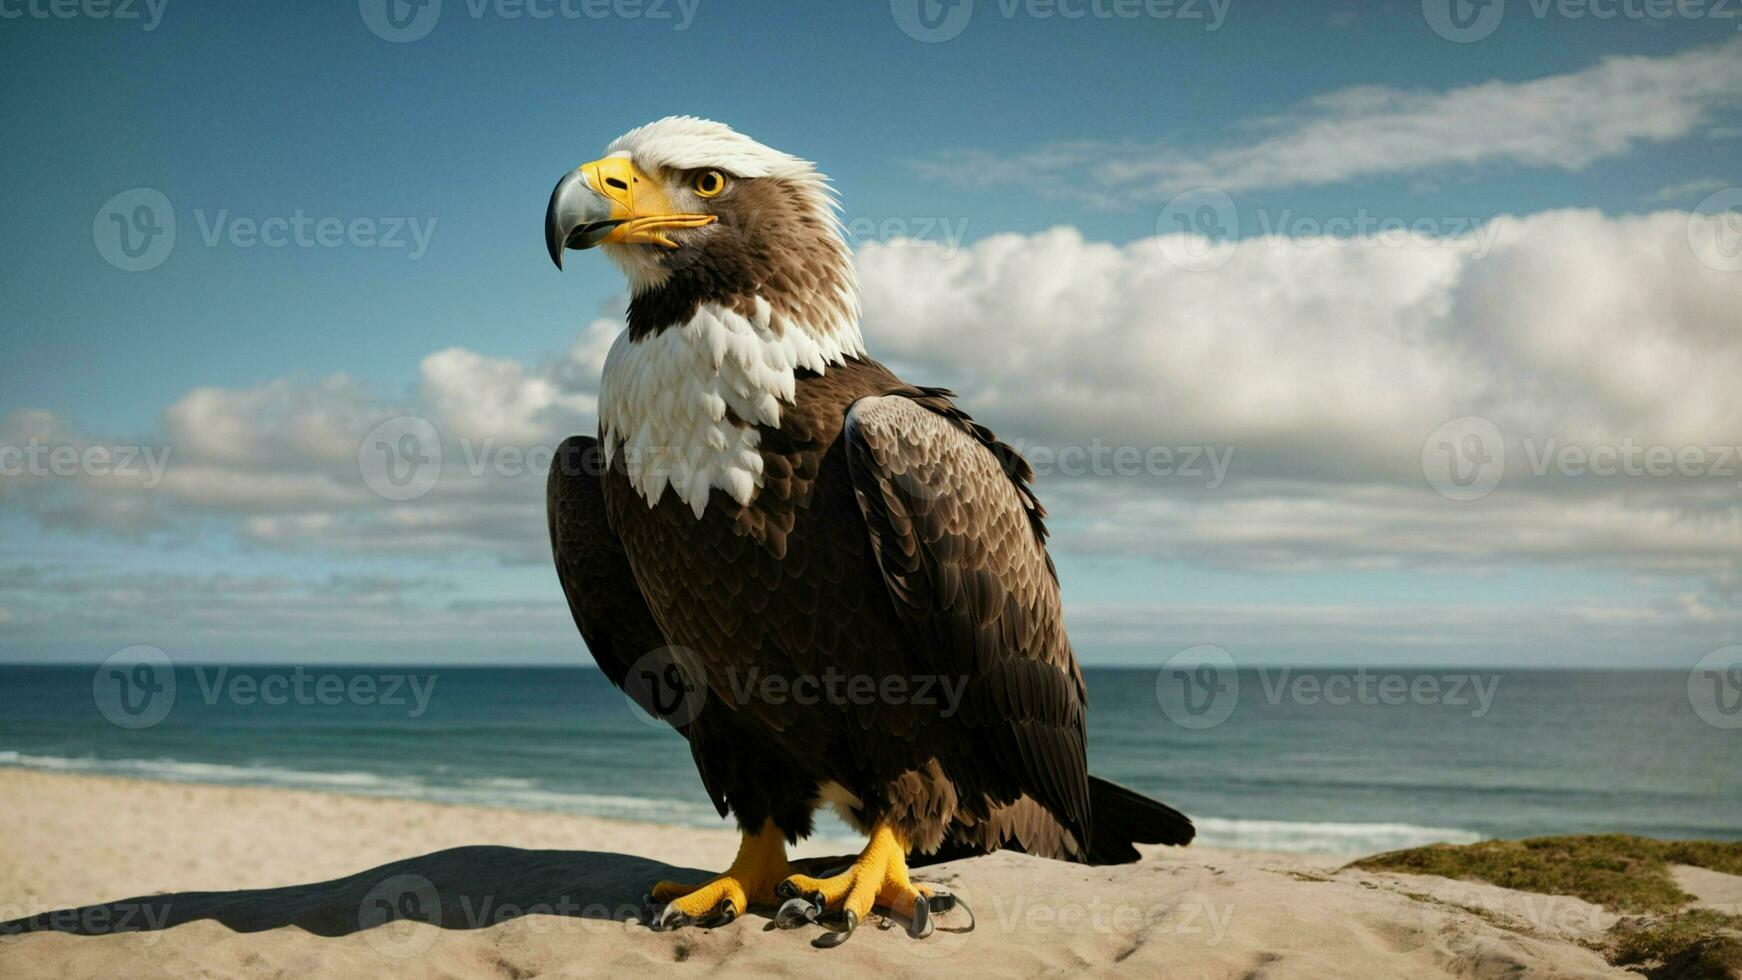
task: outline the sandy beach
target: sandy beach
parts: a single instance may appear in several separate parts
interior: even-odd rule
[[[623,975],[639,972],[883,975],[944,971],[1006,976],[1072,974],[1207,977],[1457,976],[1639,976],[1613,967],[1589,947],[1616,917],[1576,898],[1526,894],[1469,882],[1343,869],[1347,858],[1190,849],[1155,849],[1135,866],[1092,868],[1003,854],[926,868],[918,877],[946,885],[972,903],[978,923],[971,933],[941,931],[925,942],[875,922],[838,950],[813,949],[814,930],[776,931],[765,914],[752,914],[719,929],[656,933],[635,921],[641,893],[656,878],[692,879],[727,862],[736,843],[733,832],[317,793],[0,770],[0,919],[34,918],[30,932],[12,925],[0,939],[0,975],[94,977],[283,975],[518,978]],[[1683,877],[1684,887],[1734,899],[1738,878],[1708,873]],[[959,909],[942,922],[950,930],[967,923]]]

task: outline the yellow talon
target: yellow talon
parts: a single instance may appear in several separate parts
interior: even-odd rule
[[[906,860],[909,845],[900,835],[887,825],[878,825],[873,831],[867,845],[853,864],[843,873],[827,878],[794,875],[785,879],[778,890],[779,896],[788,898],[819,896],[826,909],[852,913],[853,921],[862,920],[877,906],[902,915],[911,915],[918,897],[932,894],[928,889],[910,882]]]
[[[791,874],[792,869],[786,858],[784,838],[769,820],[757,834],[744,834],[738,853],[725,873],[704,883],[690,884],[662,881],[652,887],[651,898],[668,903],[653,924],[656,929],[668,929],[709,918],[718,913],[728,921],[755,905],[774,905],[776,886]]]

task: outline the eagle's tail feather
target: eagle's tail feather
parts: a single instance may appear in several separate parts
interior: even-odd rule
[[[1093,824],[1087,863],[1094,865],[1129,863],[1139,860],[1135,843],[1182,845],[1190,843],[1196,834],[1191,819],[1173,808],[1092,774],[1089,778],[1090,801]]]
[[[995,812],[991,819],[956,825],[935,852],[910,854],[909,866],[920,867],[982,854],[1001,849],[1061,860],[1080,861],[1094,865],[1130,863],[1140,859],[1135,843],[1186,845],[1196,836],[1191,820],[1173,808],[1097,776],[1088,777],[1092,830],[1086,855],[1071,843],[1057,817],[1027,796]]]

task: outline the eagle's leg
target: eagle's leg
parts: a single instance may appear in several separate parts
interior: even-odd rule
[[[745,833],[736,857],[723,874],[704,883],[692,885],[663,881],[653,886],[650,896],[654,901],[667,903],[652,921],[655,929],[671,929],[699,921],[709,925],[727,923],[753,905],[773,906],[776,886],[791,875],[792,869],[786,858],[784,837],[770,819],[756,834]]]
[[[898,831],[886,824],[878,824],[872,831],[868,844],[851,866],[841,873],[824,879],[794,874],[778,884],[777,897],[786,900],[776,917],[777,924],[788,929],[813,919],[823,910],[839,911],[845,927],[817,939],[814,944],[827,947],[843,943],[876,906],[910,918],[910,932],[920,939],[931,932],[928,900],[933,893],[928,887],[910,882],[907,865],[908,843]]]

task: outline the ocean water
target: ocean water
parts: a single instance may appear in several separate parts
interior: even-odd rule
[[[1213,697],[1191,687],[1192,678],[1138,669],[1088,669],[1091,771],[1167,801],[1195,817],[1205,845],[1356,854],[1433,842],[1565,833],[1624,832],[1671,838],[1742,839],[1742,730],[1722,727],[1690,702],[1688,674],[1664,672],[1244,670],[1227,676]],[[563,812],[698,826],[726,826],[704,795],[681,737],[636,711],[601,675],[591,669],[176,667],[171,685],[96,667],[0,666],[0,766],[169,780],[285,787]],[[831,819],[819,832],[845,838],[851,833]]]

